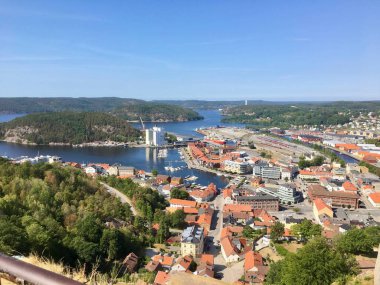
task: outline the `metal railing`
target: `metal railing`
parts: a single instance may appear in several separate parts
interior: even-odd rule
[[[84,284],[61,275],[44,269],[9,256],[0,253],[0,270],[1,274],[0,277],[8,280],[17,284],[23,284],[46,285],[77,285]],[[0,283],[1,285],[1,278]]]

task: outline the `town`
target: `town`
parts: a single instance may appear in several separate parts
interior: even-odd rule
[[[263,133],[245,129],[216,127],[198,130],[205,137],[201,140],[189,140],[178,150],[189,167],[211,172],[229,178],[229,183],[220,190],[214,184],[202,185],[195,183],[196,177],[178,177],[173,169],[168,169],[168,173],[148,172],[119,164],[63,162],[66,166],[80,169],[92,178],[115,177],[119,179],[130,179],[141,186],[151,188],[167,199],[166,213],[172,214],[180,212],[182,230],[171,228],[160,243],[145,252],[149,258],[144,266],[145,270],[154,274],[154,284],[163,285],[177,276],[178,272],[217,279],[236,284],[259,284],[264,283],[272,262],[283,259],[287,252],[295,252],[304,245],[308,235],[300,228],[307,227],[328,240],[332,240],[352,229],[362,229],[380,225],[380,178],[371,169],[378,166],[379,148],[373,144],[353,142],[350,134],[340,135],[339,141],[333,139],[330,134],[309,130],[285,131],[275,128]],[[161,147],[166,145],[162,129],[155,127],[146,131],[146,147]],[[376,258],[359,256],[357,261],[363,275],[374,273]],[[139,215],[133,202],[117,189],[101,182],[109,192],[130,205],[134,214]],[[36,163],[43,161],[51,163],[62,162],[60,157],[42,156],[31,159],[24,158],[14,161]],[[129,271],[134,273],[140,257],[132,253],[123,260]],[[157,234],[161,225],[157,223],[152,225],[152,231]],[[351,162],[345,162],[342,155],[349,157]],[[158,155],[165,157],[164,147]]]

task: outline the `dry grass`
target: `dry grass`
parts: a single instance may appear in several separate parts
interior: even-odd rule
[[[260,250],[259,249],[259,253],[264,257],[262,258],[267,258],[269,255],[269,257],[272,261],[276,262],[282,259],[283,259],[283,257],[274,252],[271,247],[266,247]]]
[[[172,285],[220,285],[224,285],[231,284],[216,279],[205,277],[195,275],[183,272],[175,272],[171,273],[171,278],[169,284]]]
[[[292,243],[285,243],[281,244],[285,249],[292,253],[295,253],[298,249],[303,247],[303,244],[299,244],[295,242],[290,242]]]

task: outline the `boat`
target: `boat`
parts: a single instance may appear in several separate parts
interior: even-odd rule
[[[166,158],[168,153],[167,154],[167,149],[160,149],[157,156],[160,158]]]

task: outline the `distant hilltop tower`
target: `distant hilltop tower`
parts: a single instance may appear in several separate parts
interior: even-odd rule
[[[248,104],[248,100],[246,98],[245,102],[245,106],[249,105]]]

